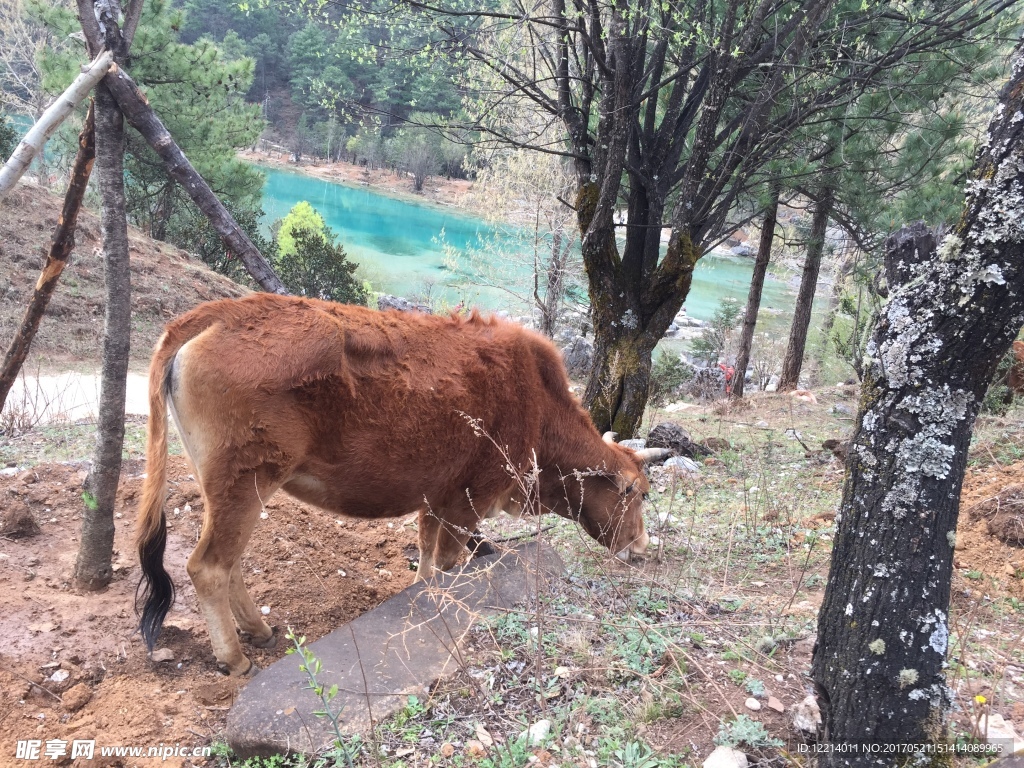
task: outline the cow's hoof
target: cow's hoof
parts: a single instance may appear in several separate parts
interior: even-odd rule
[[[246,678],[252,677],[259,671],[259,667],[249,659],[244,657],[244,660],[249,666],[239,665],[238,669],[233,669],[225,663],[219,662],[217,664],[218,671],[223,675],[228,676]]]
[[[260,639],[254,636],[251,637],[250,642],[254,647],[265,649],[271,649],[276,647],[278,638],[277,627],[272,627],[270,636],[265,639]]]

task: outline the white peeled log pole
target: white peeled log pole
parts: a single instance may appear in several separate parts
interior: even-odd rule
[[[82,72],[62,94],[47,108],[39,119],[26,134],[11,156],[0,170],[0,198],[4,197],[15,185],[28,168],[33,160],[42,150],[47,140],[108,72],[113,61],[113,54],[109,51],[103,51],[89,64],[83,67]]]

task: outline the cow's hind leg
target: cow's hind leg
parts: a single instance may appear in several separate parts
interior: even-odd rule
[[[251,671],[252,664],[242,651],[232,616],[235,608],[242,614],[240,621],[244,629],[260,639],[269,639],[273,632],[262,620],[241,584],[239,561],[257,520],[262,506],[259,497],[268,498],[274,489],[261,487],[262,494],[257,494],[254,477],[241,478],[221,491],[210,494],[207,488],[202,534],[187,564],[187,570],[196,590],[198,599],[207,624],[214,653],[221,668],[232,675],[243,675]],[[233,571],[237,571],[238,586],[233,589]],[[243,602],[240,593],[245,595]]]
[[[434,552],[434,566],[437,570],[446,571],[457,565],[464,555],[475,533],[479,521],[474,511],[470,508],[449,508],[440,524]],[[481,537],[479,542],[485,544]]]
[[[230,595],[229,600],[232,613],[241,631],[250,636],[251,645],[262,648],[273,648],[276,644],[277,638],[272,628],[266,624],[247,591],[242,576],[240,558],[232,570],[230,580]]]

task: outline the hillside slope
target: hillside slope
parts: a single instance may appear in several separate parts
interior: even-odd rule
[[[52,371],[73,368],[93,369],[99,366],[103,330],[104,294],[100,220],[96,212],[84,209],[79,219],[74,250],[33,343],[26,369]],[[165,243],[154,241],[132,226],[128,229],[132,272],[132,327],[131,350],[133,368],[143,367],[167,321],[204,301],[243,295],[249,290],[214,272],[186,252]],[[0,202],[0,352],[2,356],[20,322],[46,255],[62,204],[62,197],[31,185],[22,184]]]

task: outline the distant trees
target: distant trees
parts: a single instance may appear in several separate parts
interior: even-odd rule
[[[0,158],[5,159],[11,155],[18,143],[18,138],[17,133],[4,114],[0,112]]]
[[[796,3],[661,4],[645,0],[583,8],[557,0],[537,6],[515,2],[485,11],[468,10],[459,2],[434,3],[428,8],[410,0],[386,11],[394,26],[414,25],[431,35],[431,48],[478,64],[468,84],[476,102],[473,125],[490,142],[564,154],[572,160],[576,178],[575,203],[595,329],[595,366],[584,397],[597,428],[631,435],[638,426],[647,398],[652,352],[688,295],[697,259],[755,211],[742,204],[766,181],[766,168],[777,159],[805,152],[793,142],[877,91],[874,107],[851,131],[877,120],[900,119],[888,95],[953,83],[971,73],[979,41],[992,35],[1001,15],[1015,0],[984,0],[966,6],[957,0],[938,0],[925,16],[899,2],[859,3],[806,0]],[[517,119],[517,110],[546,115],[560,129],[557,136]],[[947,63],[943,79],[918,78],[926,64]],[[372,5],[365,18],[380,18],[386,7]],[[665,251],[660,240],[663,227],[671,231]]]
[[[254,144],[264,127],[258,106],[246,104],[244,98],[253,77],[253,62],[249,59],[229,60],[210,40],[191,45],[181,43],[178,31],[183,24],[183,12],[171,8],[164,0],[150,0],[144,8],[128,66],[133,78],[144,88],[150,104],[160,115],[176,141],[217,194],[239,212],[259,209],[264,176],[251,166],[235,159],[237,149]],[[137,133],[126,134],[126,205],[130,220],[154,237],[193,251],[209,235],[196,208],[156,154]],[[61,47],[46,54],[43,60],[48,74],[45,83],[48,88],[62,88],[75,73],[75,50]],[[53,9],[44,17],[48,27],[64,39],[78,28],[78,21],[70,11]]]

